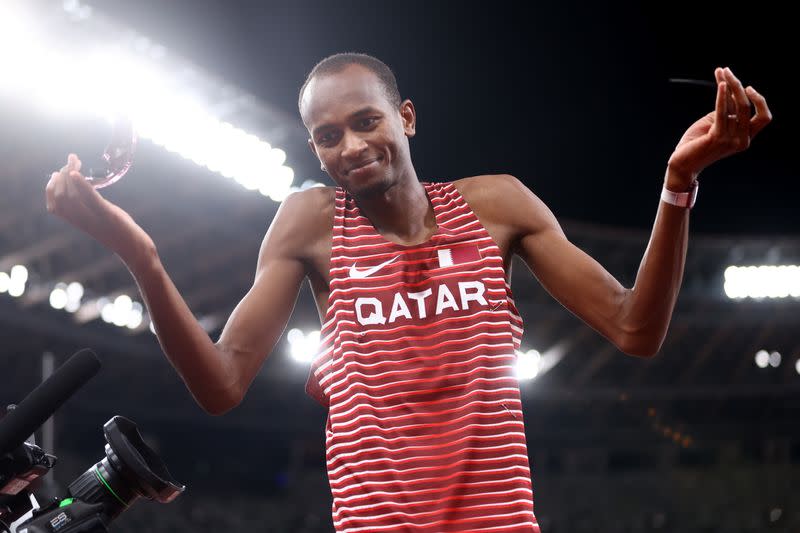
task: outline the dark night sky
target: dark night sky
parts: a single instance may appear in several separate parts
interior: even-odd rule
[[[512,173],[524,181],[552,208],[557,217],[649,229],[654,216],[666,161],[685,128],[714,107],[714,91],[710,88],[669,84],[670,77],[713,79],[714,66],[730,66],[745,84],[752,84],[766,96],[776,118],[747,152],[716,164],[702,173],[698,205],[692,218],[693,232],[729,234],[798,234],[800,222],[795,210],[798,170],[789,160],[800,114],[791,98],[796,90],[794,28],[787,9],[761,2],[738,8],[735,4],[705,3],[704,12],[688,3],[670,2],[663,7],[594,3],[451,2],[419,1],[270,2],[251,0],[95,0],[91,3],[215,74],[296,115],[297,91],[309,69],[322,57],[340,51],[363,51],[380,57],[395,70],[403,96],[413,99],[418,113],[418,134],[412,141],[412,155],[420,177],[437,181],[484,173]],[[306,147],[289,147],[290,158],[312,158]]]

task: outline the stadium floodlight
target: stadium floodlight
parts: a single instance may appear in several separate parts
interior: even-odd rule
[[[138,136],[192,161],[276,201],[282,201],[293,189],[294,170],[286,164],[286,152],[232,122],[230,109],[238,109],[240,116],[258,116],[260,108],[255,98],[215,79],[186,62],[166,53],[164,47],[131,30],[101,19],[94,10],[77,0],[67,0],[62,9],[71,22],[82,25],[74,39],[65,40],[51,31],[54,17],[38,11],[31,4],[10,0],[3,0],[0,4],[0,67],[5,76],[1,91],[9,91],[57,116],[90,117],[112,120],[122,116],[131,121]],[[106,83],[60,83],[56,81],[73,79],[80,72],[101,73]],[[114,39],[102,39],[104,34],[114,34]],[[266,128],[279,128],[273,124]]]
[[[727,296],[732,299],[738,299],[751,298],[755,299],[770,298],[800,298],[800,266],[794,265],[764,265],[760,266],[728,266],[724,273],[724,289]]]
[[[66,286],[61,286],[64,284],[58,284],[51,292],[49,298],[49,302],[51,306],[55,309],[64,309],[68,301],[68,296],[66,290]]]
[[[759,350],[755,356],[755,364],[760,368],[766,368],[769,364],[770,358],[770,354],[765,350]]]

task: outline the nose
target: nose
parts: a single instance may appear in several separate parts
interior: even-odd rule
[[[363,138],[353,132],[346,132],[343,139],[342,150],[341,156],[346,159],[357,159],[367,147],[367,144]]]

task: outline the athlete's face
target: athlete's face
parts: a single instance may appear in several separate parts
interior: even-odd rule
[[[307,85],[300,107],[303,120],[310,134],[309,145],[336,183],[357,196],[369,195],[383,192],[393,185],[411,165],[408,139],[415,134],[415,110],[409,99],[402,103],[399,109],[390,103],[377,76],[369,70],[359,65],[350,65],[340,72],[316,77]]]

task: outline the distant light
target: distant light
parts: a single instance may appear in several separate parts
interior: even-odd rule
[[[777,367],[780,365],[781,361],[781,355],[778,351],[773,351],[769,356],[769,364],[773,367]]]
[[[28,279],[28,271],[26,267],[22,265],[16,265],[12,267],[10,273],[10,277],[12,282],[16,281],[24,284]]]
[[[132,299],[128,296],[124,294],[117,296],[114,301],[114,307],[119,311],[123,312],[127,312],[131,310],[133,306]]]
[[[269,174],[265,176],[263,181],[259,188],[259,192],[263,195],[271,198],[276,201],[283,201],[291,190],[291,185],[294,178],[294,172],[292,168],[285,166],[276,166]]]
[[[0,293],[4,293],[8,291],[11,283],[10,276],[5,272],[0,272]]]
[[[727,296],[732,299],[753,298],[775,298],[800,297],[800,266],[794,265],[765,265],[763,266],[729,266],[724,272],[724,289]]]
[[[288,332],[287,337],[290,347],[290,355],[295,361],[306,363],[311,361],[319,349],[320,337],[320,331],[314,330],[307,334],[303,334],[301,330],[294,328]]]
[[[13,297],[20,297],[25,291],[25,285],[28,279],[28,271],[26,267],[22,265],[16,265],[11,268],[10,275],[4,275],[0,281],[0,287],[4,287],[6,290],[0,290],[0,292],[8,292],[9,295]]]
[[[795,366],[795,368],[797,373],[800,374],[800,358],[796,361]]]
[[[101,313],[101,318],[104,322],[109,323],[113,323],[115,319],[115,309],[113,303],[110,302],[105,304],[102,308]]]
[[[84,294],[84,289],[81,283],[77,282],[72,282],[66,287],[66,291],[68,296],[70,300],[76,300],[80,301]]]
[[[766,350],[759,350],[755,356],[755,361],[756,365],[760,368],[765,368],[769,365],[770,355]]]
[[[67,296],[67,300],[63,307],[67,312],[74,313],[79,310],[81,306],[81,302],[84,292],[83,286],[78,282],[72,282],[68,285],[61,283],[57,284],[56,288],[64,290]]]
[[[129,314],[127,318],[126,327],[130,329],[134,329],[138,328],[141,324],[143,320],[143,315],[141,309],[132,309]]]
[[[526,352],[517,351],[516,375],[519,380],[530,380],[535,379],[538,375],[540,370],[541,354],[536,350],[531,349]]]
[[[8,289],[8,294],[14,297],[20,297],[25,291],[25,286],[24,282],[16,282],[12,279]]]
[[[292,328],[287,335],[287,339],[290,344],[295,344],[303,341],[305,336],[301,330],[297,328]]]
[[[51,291],[49,298],[49,302],[52,308],[57,309],[63,309],[67,304],[68,300],[68,296],[66,291],[63,287],[57,286]]]

